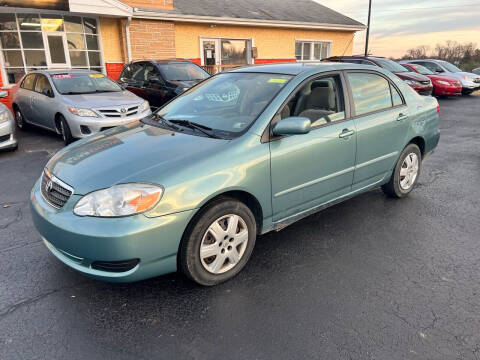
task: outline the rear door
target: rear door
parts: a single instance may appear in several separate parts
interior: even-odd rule
[[[37,124],[46,127],[50,129],[55,129],[54,120],[55,116],[56,106],[55,102],[56,100],[53,96],[53,92],[52,87],[47,77],[42,74],[38,74],[36,79],[34,91],[32,94],[32,99],[31,103],[32,109],[32,116]],[[49,92],[52,96],[48,96],[42,92]]]
[[[291,219],[305,214],[321,205],[350,192],[353,178],[356,144],[356,136],[354,122],[349,118],[349,114],[345,111],[344,84],[341,74],[333,73],[308,80],[297,90],[280,110],[272,121],[273,124],[289,116],[308,117],[312,123],[312,129],[308,134],[270,138],[271,165],[272,202],[275,222],[287,222]]]
[[[408,126],[408,109],[401,94],[394,84],[383,75],[377,72],[353,71],[347,71],[346,76],[348,83],[352,109],[351,109],[357,133],[357,145],[355,169],[352,191],[358,190],[381,181],[387,176],[393,168],[400,153],[405,139]]]
[[[32,115],[31,104],[35,83],[36,74],[32,73],[27,75],[23,80],[17,92],[16,102],[24,118],[29,122],[33,122]]]

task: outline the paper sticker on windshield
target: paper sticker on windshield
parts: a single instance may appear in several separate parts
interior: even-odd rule
[[[275,78],[270,78],[268,82],[271,83],[283,83],[287,82],[287,79]]]
[[[102,74],[90,74],[89,76],[92,78],[102,78],[105,76]]]
[[[73,78],[73,74],[54,74],[53,77],[55,79],[69,79]]]

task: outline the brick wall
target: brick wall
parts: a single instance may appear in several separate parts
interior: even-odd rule
[[[174,6],[173,5],[173,0],[120,0],[124,3],[130,6],[134,7],[150,9],[163,10],[173,10]]]
[[[144,59],[147,58],[154,59],[171,58],[176,56],[174,22],[152,20],[132,19],[130,26],[130,38],[132,54],[132,60]]]

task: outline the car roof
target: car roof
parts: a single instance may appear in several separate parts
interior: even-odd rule
[[[38,69],[40,70],[36,70],[29,72],[32,73],[39,73],[52,75],[59,74],[66,74],[66,73],[75,75],[86,74],[98,73],[99,72],[94,70],[76,69]]]
[[[361,69],[373,68],[372,66],[347,63],[329,62],[311,62],[305,63],[290,62],[284,63],[258,65],[235,68],[227,72],[239,72],[262,73],[283,74],[296,76],[302,73],[311,72],[315,70],[322,72],[338,70]]]
[[[180,63],[193,63],[193,62],[187,59],[181,58],[169,58],[165,59],[146,59],[136,60],[132,62],[132,64],[136,63],[145,62],[150,62],[158,64]]]

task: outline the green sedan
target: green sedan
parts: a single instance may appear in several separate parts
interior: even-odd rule
[[[180,270],[188,277],[201,285],[213,285],[226,281],[240,272],[252,254],[257,235],[280,229],[321,209],[380,186],[389,197],[403,198],[411,192],[419,179],[422,162],[437,146],[439,139],[439,107],[435,98],[418,96],[408,85],[391,73],[378,67],[333,63],[309,64],[291,63],[242,68],[214,76],[195,86],[144,119],[90,136],[65,148],[52,157],[31,192],[31,205],[34,222],[48,249],[62,262],[86,275],[107,281],[132,282]]]

